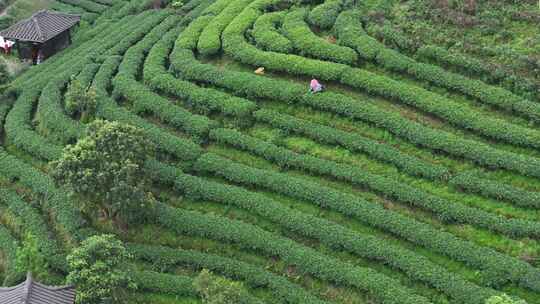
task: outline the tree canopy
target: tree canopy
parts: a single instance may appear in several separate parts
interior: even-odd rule
[[[144,163],[148,156],[154,150],[151,142],[143,136],[141,130],[132,126],[115,122],[97,120],[88,125],[86,137],[82,138],[74,145],[70,145],[65,148],[60,159],[51,163],[53,177],[57,183],[65,185],[75,194],[80,196],[81,210],[88,212],[95,212],[95,210],[101,210],[104,216],[117,222],[121,220],[127,223],[142,220],[146,217],[153,203],[153,197],[147,190],[148,179],[144,169]]]
[[[123,244],[112,235],[101,235],[90,237],[82,242],[81,246],[75,249],[67,258],[67,260],[70,272],[67,278],[67,282],[76,286],[77,292],[76,303],[84,304],[123,303],[128,289],[136,289],[136,285],[132,281],[129,275],[128,266],[127,262],[131,259],[131,255],[127,251]]]

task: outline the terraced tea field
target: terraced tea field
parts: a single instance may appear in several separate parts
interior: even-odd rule
[[[61,282],[66,274],[65,255],[85,237],[100,232],[116,233],[134,255],[138,271],[135,275],[140,303],[199,303],[190,282],[204,268],[245,284],[252,295],[265,303],[438,303],[478,304],[501,292],[540,304],[540,100],[453,68],[459,58],[434,47],[428,56],[413,56],[389,47],[365,32],[360,6],[337,0],[315,1],[264,0],[191,0],[179,9],[147,9],[151,0],[61,0],[57,7],[83,14],[92,25],[79,29],[70,48],[17,77],[0,102],[0,276],[8,286],[22,278],[14,269],[17,247],[27,231],[38,236],[40,250],[47,255],[51,275]],[[72,77],[97,90],[99,118],[135,125],[158,146],[158,155],[146,164],[159,202],[154,222],[122,230],[78,212],[78,200],[53,183],[47,163],[60,157],[64,146],[75,143],[84,133],[87,124],[64,111],[64,97]],[[307,91],[310,79],[317,78],[326,86],[325,92],[314,94]],[[252,72],[264,66],[264,76]]]

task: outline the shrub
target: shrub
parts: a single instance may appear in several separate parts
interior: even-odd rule
[[[280,33],[276,27],[282,24],[283,18],[287,14],[286,10],[281,12],[274,12],[265,14],[258,18],[254,24],[253,29],[251,33],[258,47],[264,50],[282,53],[291,53],[293,48],[291,41]]]
[[[310,23],[319,27],[323,29],[327,29],[331,28],[334,24],[340,12],[343,8],[343,0],[327,0],[321,4],[317,6],[309,13],[308,18]]]
[[[221,48],[221,36],[224,29],[236,16],[239,13],[253,0],[232,0],[228,6],[209,22],[209,23],[202,31],[197,46],[199,53],[206,56],[215,54],[219,52]]]
[[[535,290],[540,290],[540,273],[529,265],[519,260],[502,255],[490,249],[480,247],[470,242],[460,240],[451,234],[437,230],[430,226],[384,209],[380,206],[371,203],[359,204],[356,198],[357,203],[345,204],[347,194],[342,194],[331,191],[332,195],[340,195],[320,201],[326,196],[320,192],[321,186],[311,188],[302,199],[311,199],[315,197],[324,206],[334,206],[341,212],[350,216],[354,216],[370,225],[383,229],[400,236],[410,241],[444,254],[478,268],[492,271],[497,268],[499,273],[491,274],[492,278],[496,277],[502,280],[510,279]],[[410,186],[407,190],[385,178],[381,179],[373,174],[367,176],[356,169],[346,165],[342,165],[308,156],[297,155],[286,150],[242,134],[236,131],[224,129],[215,129],[210,134],[211,138],[219,143],[231,145],[266,158],[283,167],[289,167],[301,169],[318,174],[324,174],[358,184],[360,177],[365,182],[361,184],[378,188],[378,192],[389,194],[396,191],[391,197],[401,200],[407,197],[412,198],[422,192]],[[432,204],[433,198],[426,197],[426,202],[419,195],[417,203],[427,203],[426,208],[441,207],[446,208],[451,212],[461,209],[466,213],[454,214],[460,217],[472,211],[469,207],[453,205],[439,200],[439,204]],[[283,182],[272,182],[264,185],[274,186],[271,190],[281,192],[290,190],[282,186]],[[291,189],[306,189],[306,184]],[[476,212],[485,213],[477,209]],[[257,180],[251,179],[251,183]],[[508,266],[503,268],[503,264]]]
[[[385,303],[415,304],[430,303],[427,299],[413,293],[410,289],[403,286],[397,281],[371,269],[352,265],[334,258],[323,255],[315,250],[296,243],[286,238],[280,237],[255,226],[238,221],[212,215],[205,215],[198,212],[172,208],[159,203],[156,219],[159,224],[178,233],[200,236],[225,242],[237,243],[242,247],[260,251],[268,255],[280,257],[286,264],[294,265],[303,272],[311,274],[321,279],[340,284],[351,286],[367,291]]]
[[[187,176],[177,177],[176,186],[191,195],[195,195],[203,199],[237,206],[255,213],[278,224],[284,228],[297,232],[306,237],[315,238],[332,248],[342,248],[357,255],[374,260],[380,260],[406,273],[411,279],[424,281],[451,296],[462,300],[468,303],[476,303],[491,294],[488,290],[483,290],[466,282],[461,278],[450,274],[444,269],[439,267],[410,251],[399,248],[374,237],[361,235],[351,230],[324,219],[309,215],[284,207],[280,204],[259,194],[247,191],[241,188],[206,181],[199,178]],[[197,161],[195,168],[202,173],[209,173],[223,177],[230,181],[242,183],[248,186],[260,186],[269,190],[311,202],[321,207],[325,207],[342,212],[346,209],[360,209],[354,206],[371,204],[347,195],[342,195],[337,191],[297,178],[265,170],[259,170],[235,163],[227,159],[211,154],[205,154]],[[367,213],[367,209],[358,213]],[[345,215],[351,215],[350,211]]]
[[[418,79],[430,82],[442,87],[458,91],[477,99],[482,102],[502,108],[509,111],[513,111],[531,119],[536,120],[540,119],[540,105],[534,103],[517,96],[501,88],[488,85],[478,80],[472,79],[453,73],[447,71],[439,67],[432,65],[418,62],[409,57],[391,49],[386,48],[385,46],[369,36],[363,31],[359,16],[351,10],[340,14],[336,26],[340,43],[354,49],[358,52],[360,56],[375,61],[387,69],[397,72],[406,73]],[[419,50],[419,53],[423,53],[435,55],[441,53],[445,54],[443,50],[428,48]],[[433,54],[428,51],[433,49]],[[471,64],[472,69],[475,64]],[[449,101],[445,99],[445,104]]]
[[[126,303],[126,289],[136,289],[136,285],[133,283],[127,263],[132,257],[127,251],[123,244],[112,235],[97,235],[84,240],[78,248],[74,249],[72,253],[68,255],[67,260],[69,266],[70,272],[67,278],[67,282],[76,286],[77,291],[76,296],[76,303],[81,304],[99,304],[104,302],[121,303]]]
[[[16,268],[18,273],[23,273],[30,272],[32,275],[34,277],[41,281],[47,281],[48,277],[48,270],[49,266],[43,252],[40,250],[36,236],[29,233],[27,233],[24,238],[22,245],[17,251]]]
[[[318,304],[327,304],[327,302],[319,299],[300,286],[290,281],[286,278],[254,265],[234,259],[208,253],[178,248],[171,248],[159,246],[137,245],[134,244],[129,246],[129,250],[138,258],[150,262],[159,270],[168,270],[173,266],[179,264],[193,267],[197,269],[205,268],[230,278],[238,278],[253,288],[264,287],[271,291],[274,297],[281,300],[284,303],[299,304],[303,303]]]
[[[81,115],[81,120],[85,122],[90,121],[94,117],[97,105],[96,97],[96,93],[92,88],[84,87],[78,79],[72,79],[68,87],[67,92],[65,95],[65,104],[66,110],[69,115],[73,116],[77,114]]]
[[[132,272],[131,275],[133,281],[137,286],[139,290],[142,290],[178,296],[196,296],[197,294],[193,287],[193,279],[189,277],[180,275],[174,275],[149,271],[142,271],[138,272]]]
[[[385,129],[391,133],[415,144],[429,148],[436,151],[443,151],[451,155],[462,157],[489,168],[502,168],[532,176],[540,177],[540,162],[535,158],[511,152],[500,150],[478,141],[462,138],[452,133],[437,129],[430,128],[403,117],[396,113],[384,110],[367,102],[361,102],[346,95],[329,92],[317,94],[306,94],[307,89],[300,85],[285,81],[254,75],[250,73],[220,70],[211,65],[201,63],[196,60],[191,50],[176,48],[171,55],[172,68],[184,78],[214,85],[226,88],[241,96],[270,99],[290,103],[299,103],[318,110],[334,113],[353,119],[359,119]]]
[[[24,275],[24,273],[17,272],[15,267],[16,263],[17,251],[18,242],[4,226],[0,224],[0,251],[3,255],[2,263],[5,276],[2,285],[6,286],[10,286],[17,283]]]
[[[390,163],[408,174],[425,177],[431,179],[446,179],[450,173],[447,168],[440,165],[432,164],[402,152],[389,145],[381,143],[358,134],[339,130],[335,128],[325,126],[314,123],[288,115],[269,110],[262,109],[253,113],[256,120],[260,122],[264,122],[288,132],[301,134],[323,143],[334,145],[340,145],[352,151],[356,151],[364,153],[375,159]]]
[[[351,65],[356,63],[357,59],[356,53],[350,48],[329,43],[329,42],[315,35],[304,20],[306,13],[306,11],[302,9],[294,10],[285,15],[283,22],[283,31],[286,37],[290,39],[295,49],[300,55],[312,57],[318,59],[331,61]]]
[[[201,296],[203,300],[203,303],[210,304],[239,304],[264,303],[250,295],[245,289],[242,283],[231,281],[225,278],[215,275],[204,268],[193,281],[193,286]]]

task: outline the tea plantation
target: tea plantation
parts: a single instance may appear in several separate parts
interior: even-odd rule
[[[163,4],[163,9],[152,9],[153,0],[57,0],[53,8],[82,15],[83,24],[77,29],[70,47],[15,78],[4,90],[0,104],[0,282],[0,286],[13,286],[25,277],[16,267],[17,251],[27,233],[36,236],[38,249],[46,256],[50,283],[63,284],[68,271],[65,260],[72,249],[89,236],[104,233],[115,234],[132,254],[133,278],[138,287],[130,303],[202,303],[191,282],[203,268],[244,285],[257,303],[428,304],[482,304],[490,297],[504,293],[532,304],[540,304],[540,82],[531,69],[505,69],[505,63],[478,53],[465,53],[401,29],[390,21],[377,23],[377,4],[397,5],[399,1],[305,0],[195,0]],[[96,92],[96,118],[136,126],[158,149],[145,166],[157,204],[152,220],[122,228],[80,210],[81,200],[51,178],[50,162],[60,158],[64,147],[84,137],[89,121],[66,110],[66,98],[75,80]],[[540,29],[539,17],[509,23]],[[313,77],[325,86],[323,92],[311,93],[308,86]]]

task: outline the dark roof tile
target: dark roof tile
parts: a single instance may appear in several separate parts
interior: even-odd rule
[[[37,282],[33,281],[31,276],[29,273],[26,281],[16,286],[7,288],[0,288],[0,303],[5,304],[19,304],[23,303],[28,304],[73,304],[75,300],[75,290],[72,286],[53,287],[47,286]]]
[[[80,21],[80,16],[76,15],[68,14],[45,10],[40,10],[29,18],[21,21],[2,31],[0,31],[0,36],[10,39],[43,43],[47,41],[75,25]]]

